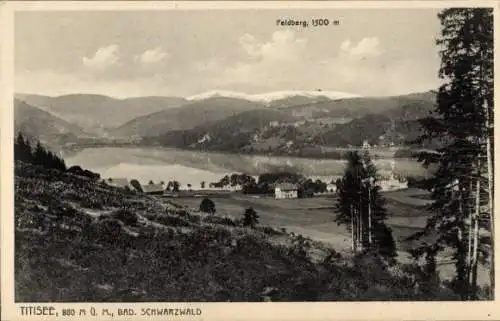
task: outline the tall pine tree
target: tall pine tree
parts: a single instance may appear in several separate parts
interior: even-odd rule
[[[15,160],[42,166],[46,168],[57,169],[63,171],[67,169],[64,159],[51,152],[44,147],[39,141],[35,141],[36,145],[33,150],[28,139],[25,139],[21,132],[19,132],[14,143],[14,156]]]
[[[17,160],[31,163],[33,160],[31,146],[27,138],[24,137],[21,132],[19,132],[16,138],[16,140],[14,144],[14,156],[15,160]]]
[[[347,166],[343,178],[337,181],[338,200],[337,203],[337,213],[336,223],[345,225],[351,233],[352,239],[352,248],[354,252],[373,251],[385,258],[387,262],[393,263],[396,256],[396,249],[391,229],[386,225],[384,221],[386,217],[385,201],[380,192],[381,188],[378,185],[376,168],[367,153],[363,158],[356,152],[352,152],[347,155]]]
[[[437,43],[440,47],[441,65],[439,75],[444,81],[438,92],[435,117],[430,117],[422,122],[425,133],[421,139],[439,139],[443,146],[434,153],[421,153],[420,158],[424,165],[437,164],[438,168],[433,178],[428,181],[428,186],[432,193],[433,202],[431,206],[432,215],[427,224],[424,234],[434,234],[438,237],[432,246],[439,252],[445,249],[451,249],[456,268],[456,275],[453,281],[453,287],[463,300],[477,299],[477,273],[479,261],[485,261],[489,251],[493,254],[492,237],[480,237],[480,230],[485,227],[493,232],[493,168],[492,164],[493,110],[493,11],[488,8],[454,8],[443,10],[438,16],[441,23],[442,31]],[[494,284],[493,258],[491,255],[491,289]],[[489,224],[483,224],[485,219]]]

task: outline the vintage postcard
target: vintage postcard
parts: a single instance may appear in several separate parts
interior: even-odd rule
[[[224,2],[25,2],[4,2],[1,7],[1,296],[1,320],[499,320],[495,266],[495,174],[494,96],[495,70],[494,33],[499,18],[496,1],[355,2]]]

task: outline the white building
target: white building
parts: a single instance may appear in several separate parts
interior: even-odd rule
[[[364,140],[363,143],[362,148],[365,149],[370,149],[371,146],[370,145],[367,140]]]
[[[298,186],[294,184],[288,183],[280,183],[275,186],[275,198],[278,199],[283,199],[298,198]]]
[[[407,189],[408,187],[408,182],[406,178],[402,177],[399,176],[395,174],[395,163],[394,159],[391,163],[391,171],[388,173],[379,175],[379,184],[383,192],[384,191],[392,191],[396,190]]]
[[[164,193],[165,189],[165,185],[161,183],[159,184],[154,184],[149,183],[151,184],[143,185],[141,186],[144,193],[146,194],[155,195],[159,195]]]
[[[328,184],[327,185],[327,193],[336,193],[337,189],[337,188],[336,184],[330,184],[332,183]]]

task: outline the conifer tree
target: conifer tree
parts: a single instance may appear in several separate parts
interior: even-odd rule
[[[446,248],[452,248],[456,269],[456,275],[453,281],[453,289],[465,300],[477,298],[477,271],[479,262],[485,260],[488,252],[494,253],[492,238],[479,238],[479,230],[484,227],[483,220],[489,221],[489,230],[493,232],[493,166],[492,153],[493,77],[493,21],[492,8],[454,8],[444,10],[438,15],[443,29],[437,43],[440,47],[441,65],[439,75],[444,81],[438,92],[435,117],[430,117],[422,122],[425,133],[420,140],[431,139],[440,140],[442,147],[435,153],[421,153],[420,158],[424,165],[437,164],[439,168],[427,184],[432,193],[433,202],[431,206],[432,215],[423,234],[437,234],[437,239],[433,245],[438,253]],[[493,259],[491,256],[491,288],[494,288]],[[490,246],[490,251],[484,249]]]
[[[50,167],[51,163],[51,161],[49,158],[49,154],[43,147],[40,142],[37,142],[33,157],[33,163],[39,165],[41,165],[45,167]]]
[[[32,155],[31,146],[27,138],[24,137],[21,132],[19,132],[14,145],[14,156],[16,160],[19,160],[25,162],[32,162]]]
[[[36,141],[36,145],[33,151],[29,141],[23,137],[22,133],[20,131],[14,143],[14,154],[15,160],[17,160],[45,167],[46,168],[57,169],[63,171],[67,169],[66,165],[63,159],[45,148],[40,141]]]
[[[338,198],[337,207],[338,214],[336,219],[336,223],[345,225],[351,233],[352,241],[352,248],[354,252],[366,251],[374,251],[386,259],[389,263],[393,263],[396,256],[396,249],[391,229],[384,222],[386,216],[385,201],[380,192],[380,188],[377,184],[377,172],[368,154],[363,158],[356,152],[352,152],[347,155],[348,164],[343,177],[337,183]]]
[[[256,226],[259,222],[258,217],[259,219],[259,216],[255,210],[251,207],[245,210],[243,220],[243,226],[248,226],[252,228],[255,228],[255,224]]]

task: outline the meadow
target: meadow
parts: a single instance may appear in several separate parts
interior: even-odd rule
[[[303,234],[313,239],[331,244],[336,250],[348,254],[350,250],[350,234],[344,226],[340,226],[334,222],[336,214],[335,204],[337,200],[335,195],[327,195],[308,198],[286,199],[276,199],[271,196],[265,196],[245,195],[237,192],[233,193],[215,193],[209,194],[201,192],[189,193],[185,192],[174,199],[177,203],[193,211],[198,210],[203,195],[208,195],[216,204],[217,215],[232,217],[236,219],[241,218],[246,208],[253,207],[259,215],[261,224],[284,228],[291,232]],[[427,193],[417,189],[406,190],[383,193],[387,200],[388,218],[387,223],[392,227],[394,236],[399,249],[406,249],[414,245],[405,239],[424,227],[428,214],[424,207],[430,201],[420,198]]]

